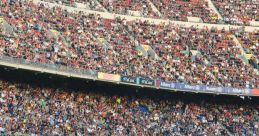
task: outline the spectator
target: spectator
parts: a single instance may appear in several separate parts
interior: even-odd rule
[[[1,12],[4,18],[15,30],[15,34],[9,35],[2,33],[0,49],[2,55],[25,60],[30,63],[51,64],[60,67],[71,67],[76,70],[90,70],[108,73],[119,74],[129,76],[140,76],[168,81],[193,84],[201,84],[239,88],[258,88],[258,80],[256,71],[253,66],[245,64],[240,57],[241,51],[233,41],[231,32],[214,28],[210,30],[208,28],[198,29],[194,27],[186,28],[181,27],[174,24],[166,24],[155,25],[146,21],[144,22],[139,20],[133,21],[128,21],[122,18],[117,18],[113,20],[103,18],[98,15],[92,14],[86,15],[81,12],[75,12],[71,13],[58,7],[51,8],[44,4],[36,5],[29,1],[21,2],[17,1],[13,6],[7,3],[2,5]],[[139,54],[141,45],[147,45],[148,51],[141,51],[145,54]],[[154,57],[151,57],[152,53]]]
[[[191,102],[185,101],[181,98],[171,99],[165,96],[158,96],[154,97],[150,96],[124,96],[110,95],[103,93],[95,93],[69,92],[62,90],[47,88],[32,87],[27,85],[19,84],[12,84],[8,82],[0,81],[0,130],[2,134],[13,135],[65,135],[152,135],[156,134],[171,135],[226,135],[227,130],[232,134],[245,135],[258,135],[258,120],[254,119],[259,117],[256,107],[245,105],[240,106],[229,104],[219,104],[207,102]],[[224,125],[228,130],[221,126]]]
[[[250,25],[250,21],[258,21],[259,19],[259,7],[258,9],[259,4],[257,0],[217,0],[212,0],[212,1],[215,5],[220,13],[223,17],[225,22],[229,24],[242,25]]]

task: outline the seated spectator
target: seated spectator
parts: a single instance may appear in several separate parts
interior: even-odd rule
[[[211,23],[217,23],[218,21],[218,19],[217,14],[208,8],[208,4],[206,1],[202,0],[159,0],[152,0],[152,2],[153,2],[164,17],[172,20],[183,21],[188,21],[187,18],[188,17],[199,17],[204,21],[202,22]]]
[[[253,54],[256,58],[257,59],[259,60],[259,37],[258,39],[259,35],[259,31],[256,32],[248,33],[246,33],[242,34],[237,32],[235,33],[241,43],[241,44],[243,47],[245,51],[245,53],[249,54]]]
[[[218,136],[223,135],[227,135],[227,132],[234,135],[258,135],[258,108],[255,104],[232,104],[227,101],[215,101],[212,99],[203,101],[204,97],[191,100],[184,97],[174,96],[171,94],[154,96],[151,94],[142,96],[134,94],[125,96],[97,91],[92,92],[89,90],[82,92],[74,90],[58,89],[49,88],[33,87],[23,84],[14,84],[0,80],[0,131],[1,135],[157,135],[161,134],[166,135],[213,135]]]
[[[158,14],[154,12],[150,4],[147,0],[98,0],[108,11],[112,13],[123,14],[140,16],[149,17],[157,18],[158,16]]]
[[[55,3],[62,4],[69,6],[76,7],[79,5],[77,4],[81,4],[80,7],[86,7],[84,8],[98,11],[104,11],[101,5],[100,5],[94,0],[45,0],[43,1]]]
[[[250,25],[250,21],[259,21],[259,7],[258,9],[259,4],[257,0],[212,0],[218,10],[223,17],[225,22],[229,24],[244,25]]]
[[[44,4],[36,5],[29,1],[2,4],[0,11],[7,23],[16,31],[10,35],[0,32],[0,43],[0,54],[14,58],[25,60],[25,62],[33,63],[46,64],[56,68],[72,68],[77,71],[84,70],[118,74],[129,76],[139,76],[182,83],[197,84],[203,84],[217,86],[222,86],[240,88],[259,88],[256,70],[250,65],[244,64],[239,57],[241,52],[231,37],[231,32],[214,29],[209,30],[208,28],[198,29],[194,27],[186,28],[171,24],[162,24],[156,25],[151,23],[138,20],[134,21],[128,21],[122,18],[117,18],[113,20],[103,18],[98,15],[92,14],[87,15],[81,12],[75,12],[71,13],[58,7],[51,8]],[[153,53],[153,58],[147,50],[145,55],[140,55],[138,49],[143,45],[147,45]]]

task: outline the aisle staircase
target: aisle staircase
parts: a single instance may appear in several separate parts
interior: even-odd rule
[[[108,12],[108,10],[97,0],[92,0],[95,1],[101,8],[102,6],[102,9],[106,12]]]
[[[239,57],[245,64],[250,65],[249,60],[250,58],[251,60],[251,57],[255,55],[251,54],[247,54],[239,41],[235,35],[232,35],[233,40],[237,46],[241,51],[241,55]],[[253,66],[255,71],[256,71],[257,74],[259,74],[258,67],[259,66],[255,67]],[[259,62],[256,57],[253,58],[255,58],[257,62]]]
[[[1,30],[3,34],[8,35],[13,35],[14,34],[14,30],[12,26],[9,24],[8,23],[4,18],[0,16],[0,30]]]
[[[229,136],[234,136],[234,134],[233,134],[220,122],[217,123],[220,125],[223,129],[224,127],[224,129],[227,133]]]
[[[56,39],[57,41],[60,37],[62,41],[67,47],[70,47],[71,45],[72,44],[68,43],[67,39],[60,34],[61,33],[56,30],[52,29],[51,28],[48,32],[49,36],[50,36]]]
[[[160,17],[162,17],[162,14],[161,13],[153,3],[154,2],[152,2],[149,0],[147,0],[147,1],[151,7],[153,11],[157,13],[159,16]]]
[[[215,6],[211,0],[205,0],[208,2],[208,6],[212,11],[213,9],[214,13],[216,13],[218,16],[219,20],[222,20],[223,22],[223,18]]]

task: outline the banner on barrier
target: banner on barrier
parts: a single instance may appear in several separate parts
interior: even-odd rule
[[[203,91],[204,90],[203,86],[199,85],[192,85],[181,83],[176,83],[176,85],[175,85],[178,90],[182,90],[195,91]]]
[[[120,79],[120,75],[116,74],[110,74],[99,72],[98,73],[98,79],[106,80],[115,81],[119,82],[121,78]]]
[[[159,88],[159,80],[155,80],[155,87],[158,88]]]
[[[129,83],[133,84],[137,84],[137,78],[135,77],[125,76],[121,76],[121,82]]]
[[[117,74],[110,74],[99,72],[98,73],[98,79],[113,81],[119,82],[119,81],[127,83],[134,84],[149,86],[158,87],[168,89],[173,89],[187,91],[201,92],[216,93],[221,93],[237,95],[248,95],[259,96],[259,89],[240,89],[228,87],[213,86],[199,85],[193,85],[182,83],[178,83],[170,82],[155,80],[147,78],[140,77],[122,76],[121,76]]]
[[[170,82],[160,81],[159,85],[160,85],[161,88],[172,89],[181,90],[190,91],[203,92],[220,93],[232,94],[247,95],[255,95],[253,96],[259,95],[259,91],[258,89],[254,89],[253,91],[250,89],[240,89],[228,87],[213,86],[199,85],[191,85],[182,83],[178,83]]]
[[[163,88],[175,89],[175,83],[162,81],[160,83],[160,87]]]
[[[259,96],[259,89],[252,89],[252,95],[255,96]]]
[[[226,87],[224,88],[227,93],[230,94],[241,94],[242,96],[242,94],[246,95],[250,93],[250,88],[248,93],[247,90],[248,89],[240,89],[228,87]]]
[[[214,86],[205,86],[204,84],[204,91],[218,93],[227,93],[225,89],[222,87],[216,86],[218,87]]]
[[[155,80],[146,78],[138,77],[137,80],[137,84],[142,85],[151,86],[155,86]]]

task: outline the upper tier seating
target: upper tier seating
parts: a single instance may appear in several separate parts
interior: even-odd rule
[[[204,0],[152,0],[152,2],[153,2],[164,17],[173,20],[184,21],[188,21],[187,18],[188,17],[198,17],[202,19],[204,23],[216,23],[218,22],[218,18],[217,14],[212,11],[212,10],[208,8],[208,3]]]
[[[81,4],[80,6],[83,7],[87,9],[95,10],[98,11],[102,11],[102,12],[104,11],[101,5],[97,5],[99,4],[94,0],[43,0],[47,2],[52,2],[52,3],[54,2],[60,4],[71,6],[76,7],[78,7],[79,5],[76,4]]]
[[[191,21],[187,18],[191,17],[195,17],[195,21],[200,21],[199,17],[203,23],[222,23],[236,25],[256,25],[259,24],[255,22],[251,24],[251,21],[259,21],[259,2],[256,0],[212,0],[211,4],[206,0],[91,0],[93,1],[85,0],[42,0],[49,2],[55,2],[60,4],[64,4],[70,6],[76,6],[76,3],[80,3],[80,7],[84,7],[88,9],[104,12],[108,12],[113,13],[126,15],[146,17],[153,18],[168,19],[178,21]]]
[[[157,18],[158,16],[158,14],[154,12],[152,8],[148,2],[147,0],[98,0],[109,12],[114,13],[120,14],[135,15],[140,16],[138,15],[145,17],[150,17]]]
[[[198,29],[194,27],[186,28],[172,24],[164,25],[166,24],[155,25],[148,22],[136,21],[129,21],[119,18],[112,20],[102,18],[98,15],[91,14],[87,15],[83,13],[70,13],[57,7],[51,8],[45,5],[36,5],[31,2],[17,2],[14,4],[2,4],[0,11],[1,15],[14,29],[14,34],[6,34],[0,31],[0,55],[24,59],[27,61],[38,63],[47,63],[72,67],[76,69],[83,69],[132,76],[141,76],[168,81],[172,81],[193,84],[202,84],[218,86],[229,86],[237,88],[259,88],[258,75],[253,66],[244,63],[240,57],[241,51],[233,41],[232,37],[232,33],[224,30],[210,29],[206,28]],[[144,45],[149,47],[153,50],[156,57],[152,57],[149,51],[146,56],[138,49]]]
[[[249,25],[249,22],[253,20],[254,21],[259,21],[259,1],[257,0],[212,0],[212,1],[215,5],[220,13],[223,17],[225,22],[229,24],[244,25]]]

